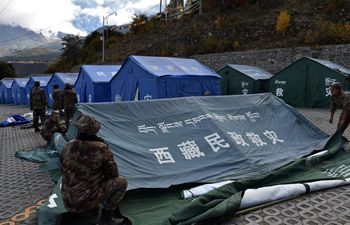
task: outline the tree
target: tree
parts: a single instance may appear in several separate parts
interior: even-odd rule
[[[287,10],[282,10],[279,15],[277,19],[276,27],[276,31],[279,33],[282,33],[285,41],[286,46],[287,45],[286,34],[285,34],[288,27],[290,23],[290,16]]]
[[[277,19],[276,27],[276,31],[279,33],[285,33],[285,32],[289,25],[290,21],[290,16],[286,10],[282,10],[279,15]]]
[[[63,51],[62,55],[62,59],[72,66],[78,65],[79,64],[81,60],[82,54],[83,39],[80,36],[76,35],[67,35],[63,38],[62,39],[62,47],[63,45],[62,51]]]
[[[1,79],[5,77],[15,77],[16,75],[15,69],[14,68],[12,64],[2,61],[0,61],[0,79]]]

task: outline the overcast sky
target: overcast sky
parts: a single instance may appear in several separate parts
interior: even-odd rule
[[[117,16],[113,15],[108,18],[108,25],[122,25],[130,22],[133,14],[137,14],[144,13],[148,15],[155,14],[159,9],[160,0],[0,0],[0,24],[19,25],[37,31],[44,30],[61,31],[67,33],[84,35],[102,26],[102,17],[117,11]]]

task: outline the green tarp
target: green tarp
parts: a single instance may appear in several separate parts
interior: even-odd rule
[[[136,225],[179,224],[186,224],[232,213],[241,207],[241,198],[244,203],[244,190],[273,184],[301,182],[306,182],[323,179],[342,179],[343,176],[330,177],[326,171],[337,165],[339,159],[344,159],[343,164],[347,166],[347,153],[342,151],[342,142],[340,136],[334,136],[330,142],[328,136],[310,123],[293,109],[271,94],[260,94],[245,96],[222,96],[194,97],[136,102],[78,104],[73,121],[66,136],[73,139],[76,132],[74,121],[82,113],[94,116],[101,124],[101,129],[98,135],[106,141],[114,155],[122,176],[126,177],[129,183],[128,192],[120,207],[122,213]],[[204,183],[218,182],[232,179],[234,184],[229,184],[193,200],[183,200],[180,190]],[[40,211],[39,221],[45,221],[40,224],[50,225],[47,216],[52,217],[52,211],[46,205]],[[331,151],[317,159],[306,159],[305,157],[325,149]],[[58,216],[65,209],[60,209],[54,216]]]
[[[276,190],[282,190],[287,193],[283,198],[288,198],[316,190],[342,185],[349,183],[350,179],[344,180],[350,177],[350,153],[343,151],[341,138],[338,133],[330,140],[325,148],[327,149],[326,153],[321,155],[299,159],[290,164],[268,173],[230,183],[193,199],[183,199],[180,186],[166,189],[152,189],[128,192],[124,199],[120,205],[120,209],[123,215],[129,218],[133,225],[161,225],[188,224],[218,217],[232,215],[240,209],[246,208],[246,206],[254,206],[252,198],[260,199],[273,198],[278,194]],[[39,219],[39,225],[54,225],[56,221],[65,211],[62,201],[60,191],[60,183],[58,183],[53,194],[45,205],[39,209],[38,217]],[[260,187],[265,187],[272,189],[255,196],[250,196]],[[283,185],[273,186],[272,185],[283,184]],[[325,181],[316,182],[323,179]]]
[[[64,136],[59,133],[55,133],[45,148],[33,149],[34,150],[17,151],[15,156],[33,162],[42,163],[40,166],[40,171],[45,172],[50,172],[56,182],[60,177],[59,165],[60,161],[59,160],[60,154],[63,150],[65,145],[67,142]]]
[[[202,183],[215,182],[225,179],[239,179],[256,175],[276,169],[316,150],[322,149],[327,140],[327,135],[312,125],[302,116],[271,94],[259,94],[248,96],[225,96],[193,97],[139,102],[84,104],[77,104],[77,114],[83,113],[94,116],[101,124],[99,135],[107,142],[114,155],[121,174],[128,179],[128,190],[143,188],[165,188],[175,185],[186,183]],[[74,121],[67,136],[74,137]]]

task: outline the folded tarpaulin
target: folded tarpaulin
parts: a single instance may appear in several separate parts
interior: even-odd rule
[[[2,127],[13,126],[26,124],[31,122],[32,121],[25,118],[20,115],[12,115],[10,116],[4,121],[0,123],[0,127]]]

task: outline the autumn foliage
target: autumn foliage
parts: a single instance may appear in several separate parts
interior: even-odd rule
[[[283,10],[282,10],[279,15],[277,19],[276,27],[276,31],[279,33],[285,33],[285,32],[287,29],[290,23],[290,16],[288,12],[289,11]]]

